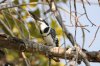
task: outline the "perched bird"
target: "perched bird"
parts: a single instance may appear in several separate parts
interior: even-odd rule
[[[51,46],[58,47],[58,38],[56,37],[56,33],[54,29],[50,27],[48,23],[44,20],[43,19],[38,17],[31,12],[29,10],[29,12],[36,21],[36,27],[37,25],[41,35],[48,46]]]
[[[50,27],[48,23],[44,20],[43,19],[38,17],[31,12],[29,10],[29,12],[36,21],[36,26],[37,26],[39,30],[41,35],[46,43],[46,45],[51,46],[58,47],[58,38],[56,37],[56,33],[54,29]],[[56,58],[52,57],[50,56],[52,55],[49,55],[49,66],[51,66],[51,59],[53,59],[57,62],[59,62],[59,58],[54,57]]]

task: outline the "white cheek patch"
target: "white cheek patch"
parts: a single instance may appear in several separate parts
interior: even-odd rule
[[[41,23],[40,27],[41,31],[44,31],[45,28],[48,27],[45,23]]]

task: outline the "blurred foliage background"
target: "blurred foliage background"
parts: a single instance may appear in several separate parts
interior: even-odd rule
[[[47,6],[44,2],[44,4],[39,0],[40,1],[36,0],[6,0],[6,2],[1,4],[0,5],[1,6],[5,6],[6,4],[10,4],[11,6],[11,4],[16,6],[17,5],[18,7],[7,8],[2,10],[0,10],[0,33],[4,33],[14,37],[17,37],[22,39],[26,39],[33,40],[37,42],[43,42],[43,40],[42,40],[38,30],[36,28],[34,18],[33,20],[28,12],[28,10],[34,11],[33,12],[33,13],[43,18],[44,20],[45,18],[44,14],[43,16],[43,11],[47,11],[45,10],[49,9],[48,4]],[[39,52],[35,53],[29,53],[27,52],[25,53],[27,57],[30,61],[32,66],[48,66],[48,58],[46,57],[44,57],[46,56],[38,53]],[[13,50],[9,50],[5,48],[4,50],[6,53],[7,62],[10,62],[16,65],[17,66],[25,66],[25,63],[20,53],[20,52]],[[62,36],[63,32],[62,34],[62,29],[60,27],[57,23],[55,19],[50,14],[46,14],[48,15],[46,16],[50,18],[46,18],[46,19],[50,25],[50,26],[56,30],[57,36],[59,38],[59,42],[61,40]],[[63,63],[56,63],[56,62],[52,60],[52,66],[63,66]],[[61,2],[67,2],[67,0],[56,0],[56,3]]]

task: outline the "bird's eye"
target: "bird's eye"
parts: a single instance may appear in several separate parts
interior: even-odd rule
[[[50,27],[48,27],[44,29],[44,33],[47,33],[48,32]]]

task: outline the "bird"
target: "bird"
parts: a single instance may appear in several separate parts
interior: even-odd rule
[[[41,18],[38,17],[30,11],[29,12],[31,15],[36,21],[36,25],[38,28],[43,39],[46,43],[46,45],[56,47],[58,47],[58,43],[59,43],[56,33],[56,31],[52,28],[51,28],[47,22]]]
[[[36,25],[38,28],[43,39],[46,43],[47,47],[48,46],[58,47],[60,45],[58,45],[59,43],[58,39],[56,35],[56,31],[52,28],[51,28],[47,22],[41,18],[38,17],[30,11],[29,12],[31,15],[36,21]],[[49,59],[49,66],[51,66],[51,58],[57,62],[59,62],[59,58],[53,57],[50,55],[48,55]]]

